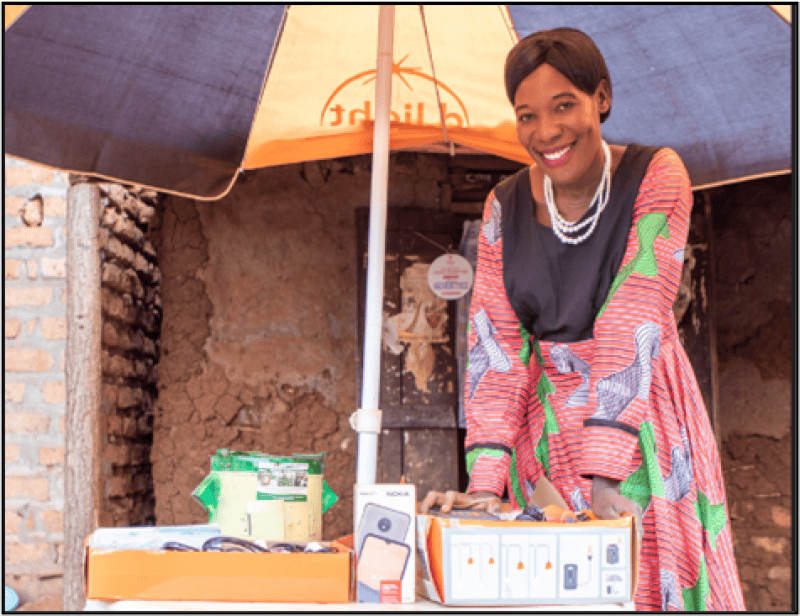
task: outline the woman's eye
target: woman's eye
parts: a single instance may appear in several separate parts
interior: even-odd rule
[[[570,102],[566,102],[559,104],[556,108],[556,110],[560,112],[565,111],[572,107],[574,103]]]
[[[519,115],[517,120],[521,123],[525,123],[529,121],[532,117],[532,115],[530,114],[522,114],[520,115]]]

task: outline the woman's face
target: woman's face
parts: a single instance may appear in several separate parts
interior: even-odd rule
[[[550,176],[555,187],[569,187],[579,190],[594,190],[602,172],[603,154],[601,143],[600,115],[610,108],[610,95],[605,81],[601,82],[594,94],[590,95],[579,89],[555,68],[547,64],[542,64],[522,81],[516,92],[514,104],[518,139],[544,173]]]

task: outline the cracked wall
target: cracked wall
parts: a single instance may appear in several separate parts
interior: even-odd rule
[[[324,539],[352,533],[352,497],[357,439],[347,420],[355,409],[357,300],[356,289],[355,208],[369,205],[370,156],[364,156],[264,169],[243,174],[227,197],[214,203],[166,197],[158,249],[162,278],[163,322],[158,402],[154,422],[153,465],[157,524],[162,525],[207,521],[207,514],[189,495],[209,471],[209,457],[220,447],[280,454],[328,452],[324,476],[341,500],[322,518]],[[400,153],[392,157],[389,206],[435,207],[441,195],[440,181],[448,172],[441,157]]]

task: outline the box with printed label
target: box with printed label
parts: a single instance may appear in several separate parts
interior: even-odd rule
[[[448,605],[551,605],[562,604],[581,605],[631,602],[635,590],[637,558],[632,518],[628,517],[615,520],[593,520],[569,523],[464,519],[417,514],[417,548],[422,564],[421,585],[429,599]]]
[[[410,603],[415,601],[415,514],[416,510],[415,489],[414,484],[375,484],[371,485],[356,485],[354,492],[354,547],[356,554],[357,597],[359,602],[382,603]]]

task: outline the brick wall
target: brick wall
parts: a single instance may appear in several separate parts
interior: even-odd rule
[[[102,457],[101,468],[105,483],[101,496],[100,527],[154,525],[154,495],[150,455],[152,444],[154,400],[157,394],[157,369],[161,315],[160,276],[155,251],[148,235],[157,222],[158,194],[153,191],[130,189],[111,183],[99,183],[102,208],[99,219],[101,263],[102,348],[101,355],[102,387],[100,424]]]
[[[5,277],[4,456],[5,582],[19,593],[25,609],[60,610],[63,551],[65,418],[66,276],[66,212],[69,183],[81,179],[5,157]],[[98,213],[102,285],[102,343],[101,472],[100,527],[154,524],[154,496],[150,458],[161,317],[160,274],[149,234],[157,219],[158,193],[99,182],[102,208]]]
[[[4,269],[4,346],[5,354],[4,377],[4,467],[5,573],[28,579],[57,579],[62,571],[64,488],[64,433],[65,393],[64,360],[66,329],[65,217],[68,182],[66,174],[5,158],[4,228],[5,240]]]

